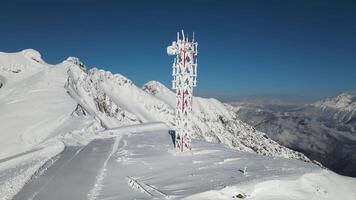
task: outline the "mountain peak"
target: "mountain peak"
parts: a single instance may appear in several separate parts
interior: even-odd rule
[[[161,83],[157,81],[153,80],[154,81],[150,81],[143,85],[142,88],[143,90],[152,94],[155,94],[163,92],[170,91],[166,86]]]
[[[331,108],[338,109],[344,111],[349,111],[356,110],[356,94],[352,92],[345,92],[335,97],[320,101],[314,104],[316,106],[323,108]]]
[[[41,54],[37,51],[33,49],[24,49],[24,50],[17,52],[0,52],[0,71],[7,72],[11,74],[18,74],[22,72],[26,71],[30,73],[35,72],[41,69],[46,66],[48,66],[45,61],[42,60]]]
[[[20,52],[20,53],[24,55],[25,57],[36,61],[36,62],[43,63],[45,62],[42,59],[42,58],[41,54],[37,51],[33,49],[25,49]]]
[[[72,63],[78,66],[84,70],[86,70],[86,67],[83,62],[81,62],[79,58],[71,56],[69,57],[65,60],[62,62],[67,62]]]

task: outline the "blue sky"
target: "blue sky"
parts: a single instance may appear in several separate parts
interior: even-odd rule
[[[60,62],[69,56],[79,57],[88,67],[97,67],[123,74],[135,82],[139,86],[150,80],[157,80],[169,86],[171,79],[171,65],[174,59],[166,54],[166,47],[175,39],[176,31],[183,29],[187,32],[194,32],[199,43],[198,68],[198,86],[196,91],[199,95],[218,97],[245,95],[296,95],[311,99],[317,99],[356,89],[356,1],[322,1],[317,0],[279,1],[251,0],[247,1],[229,0],[211,1],[207,0],[183,1],[141,1],[133,0],[127,1],[83,0],[72,1],[40,0],[26,1],[13,0],[0,2],[0,51],[10,52],[30,48],[40,51],[46,61],[53,64]]]

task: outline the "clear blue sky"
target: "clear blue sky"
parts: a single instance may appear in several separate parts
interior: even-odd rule
[[[183,29],[187,32],[195,31],[199,46],[198,64],[199,72],[197,92],[202,95],[219,97],[238,95],[273,94],[300,95],[314,99],[337,94],[341,92],[356,89],[356,1],[295,0],[291,1],[246,0],[188,1],[140,1],[132,0],[126,1],[84,0],[80,1],[30,0],[2,0],[0,7],[0,51],[11,52],[30,47],[39,51],[48,63],[57,63],[69,56],[79,57],[89,67],[97,67],[123,74],[140,86],[150,80],[158,80],[170,86],[172,57],[166,55],[166,48],[176,36],[176,31]]]

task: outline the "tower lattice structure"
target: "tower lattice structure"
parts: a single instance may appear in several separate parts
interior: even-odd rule
[[[171,46],[167,47],[167,54],[176,56],[172,66],[173,72],[172,89],[174,89],[176,93],[175,125],[175,144],[178,149],[182,152],[186,149],[191,150],[191,137],[190,133],[192,129],[191,123],[192,117],[193,95],[193,89],[197,84],[197,48],[198,44],[195,40],[193,35],[192,41],[189,41],[188,36],[186,38],[182,29],[181,35],[177,31],[177,41],[173,41]]]

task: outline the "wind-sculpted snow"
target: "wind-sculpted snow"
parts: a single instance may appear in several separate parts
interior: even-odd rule
[[[27,49],[17,53],[4,53],[0,52],[0,72],[4,72],[19,73],[28,70],[34,70],[37,68],[41,68],[44,66],[38,65],[35,64],[45,64],[45,63],[42,59],[40,54],[36,51],[31,49]]]

